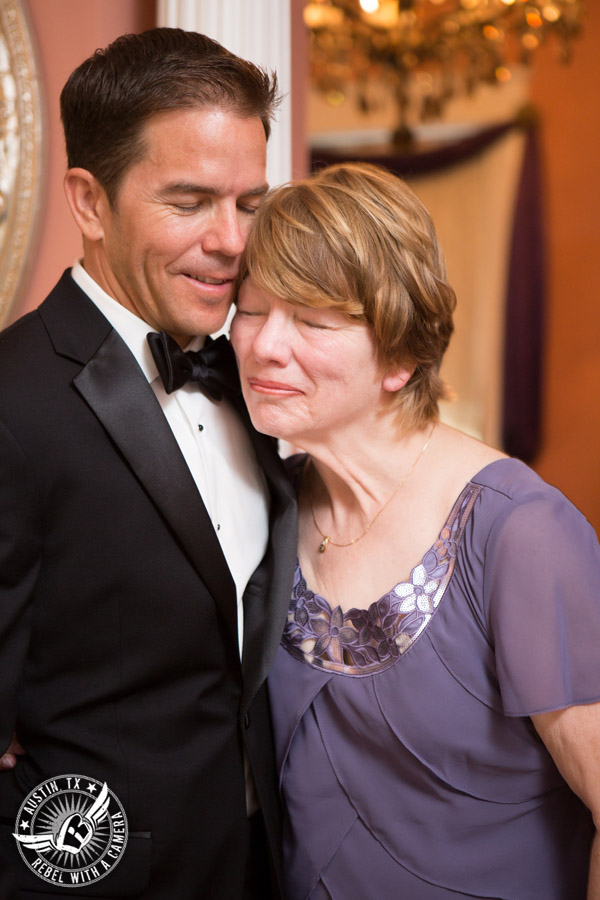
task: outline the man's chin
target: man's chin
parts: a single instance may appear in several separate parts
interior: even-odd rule
[[[184,322],[178,323],[174,323],[174,327],[178,330],[181,335],[187,336],[187,344],[195,337],[213,335],[217,333],[221,333],[228,322],[228,315],[232,305],[229,303],[213,308],[205,308],[195,316]]]

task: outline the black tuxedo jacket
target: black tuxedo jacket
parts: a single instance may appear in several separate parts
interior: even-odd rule
[[[243,747],[247,749],[275,859],[279,852],[279,818],[265,680],[281,635],[290,596],[296,545],[294,496],[271,440],[254,432],[240,403],[257,457],[267,476],[271,503],[269,548],[244,595],[245,631],[243,662],[238,657],[235,586],[200,495],[153,392],[128,348],[67,272],[40,308],[0,334],[0,749],[8,745],[15,724],[28,753],[13,772],[0,773],[0,814],[4,836],[0,900],[10,897],[9,880],[15,878],[22,899],[51,894],[62,896],[141,897],[145,900],[234,900],[241,897],[249,836],[245,802]],[[130,838],[123,858],[108,876],[86,887],[66,890],[43,881],[20,860],[12,834],[17,810],[27,793],[48,777],[70,773],[104,780],[126,808]]]

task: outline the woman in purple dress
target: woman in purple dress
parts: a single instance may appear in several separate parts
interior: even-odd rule
[[[238,310],[231,330],[246,400],[255,426],[306,451],[289,464],[299,496],[299,558],[287,621],[270,684],[282,798],[285,809],[285,864],[288,900],[456,900],[461,897],[513,900],[600,899],[600,863],[594,825],[600,811],[600,551],[593,529],[563,495],[523,464],[439,422],[438,401],[447,394],[438,370],[451,333],[455,301],[430,216],[400,179],[369,165],[341,165],[272,193],[260,210],[242,265]]]

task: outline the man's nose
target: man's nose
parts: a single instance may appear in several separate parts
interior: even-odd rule
[[[202,245],[205,253],[219,253],[231,257],[237,257],[243,252],[250,228],[250,220],[247,224],[241,219],[242,214],[235,208],[224,207],[215,210],[202,237]]]

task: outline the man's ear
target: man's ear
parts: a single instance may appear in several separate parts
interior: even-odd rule
[[[383,377],[382,386],[384,390],[389,392],[394,393],[402,389],[411,377],[415,368],[414,366],[409,368],[395,368],[388,371]]]
[[[91,241],[97,241],[104,238],[104,221],[110,207],[106,193],[94,176],[87,170],[80,168],[72,168],[67,171],[64,180],[64,191],[73,216],[84,237]]]

